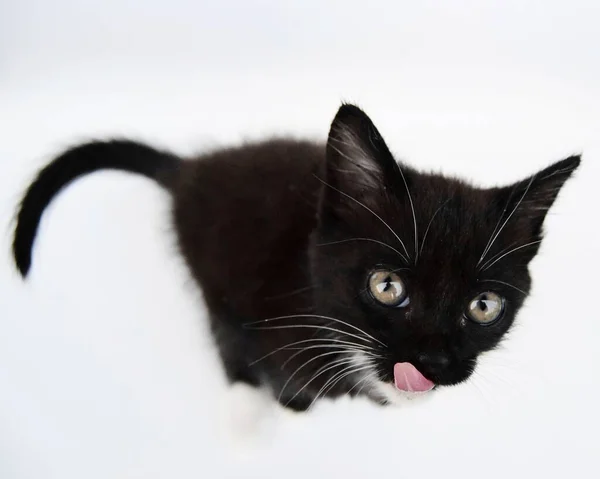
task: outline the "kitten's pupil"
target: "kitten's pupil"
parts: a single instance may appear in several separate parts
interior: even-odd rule
[[[479,304],[478,305],[481,311],[485,312],[488,310],[487,301],[486,302],[487,298],[488,297],[484,296],[479,300]]]
[[[377,286],[377,288],[380,293],[388,292],[392,287],[393,289],[393,282],[390,276],[386,276]]]

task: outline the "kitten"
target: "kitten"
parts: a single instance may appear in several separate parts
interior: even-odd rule
[[[30,269],[33,243],[44,208],[63,187],[81,175],[106,168],[136,172],[155,180],[172,194],[173,220],[180,250],[203,293],[210,312],[211,328],[229,381],[269,389],[281,404],[295,410],[306,410],[320,398],[362,394],[380,403],[394,402],[405,393],[420,393],[464,382],[474,371],[478,355],[495,347],[512,324],[532,285],[527,266],[539,249],[544,218],[562,186],[581,162],[579,156],[570,157],[510,186],[481,189],[456,179],[421,173],[395,160],[372,121],[357,107],[346,104],[340,108],[332,124],[327,144],[281,139],[221,150],[188,161],[138,143],[122,140],[88,143],[68,150],[44,168],[30,186],[19,209],[13,251],[18,269],[25,277]]]

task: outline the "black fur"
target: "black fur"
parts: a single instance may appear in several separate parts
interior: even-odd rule
[[[273,140],[215,152],[187,161],[133,142],[100,142],[79,146],[63,154],[42,171],[27,192],[20,209],[13,247],[16,264],[23,275],[29,271],[32,245],[42,211],[61,188],[80,175],[102,168],[129,170],[154,178],[172,193],[174,223],[181,252],[203,292],[210,311],[212,328],[229,380],[268,386],[285,406],[304,410],[319,396],[361,393],[383,403],[387,398],[375,384],[391,384],[394,363],[410,362],[437,385],[454,385],[470,377],[479,354],[495,347],[510,327],[531,286],[528,264],[538,251],[544,217],[564,183],[581,162],[578,156],[565,159],[516,184],[483,190],[462,181],[433,174],[423,174],[395,160],[371,120],[357,107],[343,104],[333,122],[327,145],[307,141]],[[381,266],[398,271],[408,290],[410,305],[391,309],[375,302],[367,291],[368,273]],[[465,310],[471,298],[488,290],[506,298],[503,317],[485,327],[465,318]],[[373,364],[358,371],[358,365],[343,361],[349,353],[341,343],[328,342],[328,337],[373,355]]]
[[[61,189],[80,176],[102,169],[115,169],[135,172],[156,180],[165,186],[169,184],[179,163],[177,158],[144,145],[126,140],[114,140],[105,142],[94,142],[72,148],[61,155],[40,171],[37,177],[28,189],[20,208],[17,218],[17,224],[13,246],[13,252],[17,267],[22,275],[26,277],[31,265],[31,254],[40,219],[46,206]]]

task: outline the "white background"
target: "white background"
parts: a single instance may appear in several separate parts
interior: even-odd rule
[[[404,478],[599,477],[600,367],[598,292],[598,186],[600,143],[600,3],[593,1],[316,1],[258,1],[4,0],[0,5],[0,478],[222,478],[385,477]],[[175,252],[167,195],[149,180],[123,173],[103,172],[78,181],[54,202],[43,219],[29,282],[20,281],[10,264],[9,247],[13,210],[34,171],[66,146],[93,137],[124,134],[187,154],[213,146],[278,132],[323,138],[342,99],[358,102],[373,118],[395,152],[419,168],[441,170],[491,185],[516,180],[572,153],[583,152],[583,166],[561,194],[547,221],[547,239],[532,266],[535,287],[505,348],[487,358],[470,384],[439,392],[430,401],[399,410],[378,408],[359,400],[325,404],[310,415],[291,418],[279,415],[266,440],[241,455],[221,440],[218,410],[226,391],[208,333],[201,299]]]

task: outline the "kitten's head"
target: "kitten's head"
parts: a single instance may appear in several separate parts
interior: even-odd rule
[[[570,157],[510,186],[487,189],[477,188],[459,180],[432,174],[424,174],[396,161],[370,119],[358,107],[343,105],[334,119],[327,145],[326,171],[320,179],[323,183],[319,228],[313,258],[314,275],[320,283],[315,296],[319,313],[346,323],[331,323],[341,331],[338,339],[349,341],[357,366],[354,381],[361,379],[385,394],[394,391],[393,384],[399,390],[427,390],[436,385],[454,385],[467,379],[474,370],[478,356],[496,346],[511,326],[530,289],[528,265],[539,249],[544,218],[562,186],[580,163],[579,157]]]

